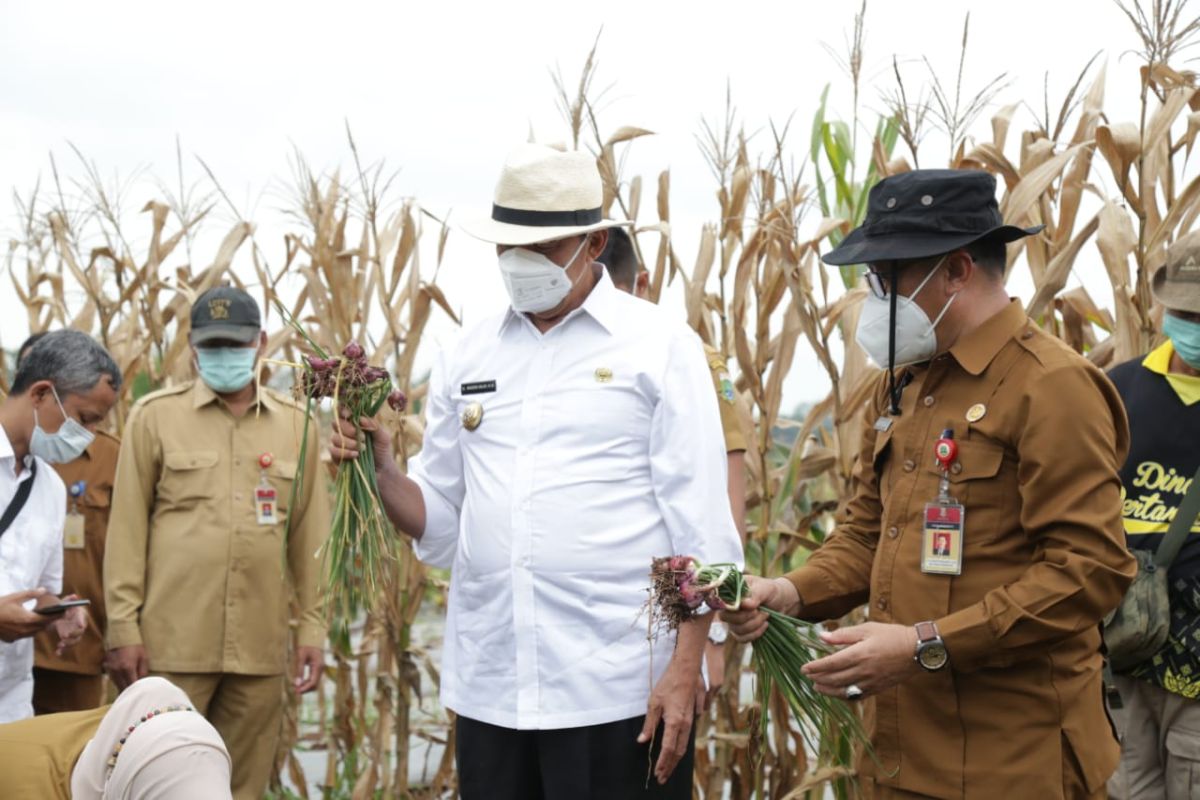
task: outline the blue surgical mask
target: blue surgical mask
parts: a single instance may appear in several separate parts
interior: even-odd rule
[[[1163,319],[1163,331],[1170,339],[1176,352],[1184,362],[1195,369],[1200,369],[1200,324],[1166,312]]]
[[[57,431],[51,434],[43,430],[40,426],[36,409],[34,409],[35,425],[31,436],[29,448],[31,454],[50,463],[68,463],[80,457],[92,443],[94,436],[80,422],[66,414],[56,390],[52,387],[55,399],[65,419]]]
[[[221,347],[217,348],[196,348],[198,370],[201,378],[209,388],[218,393],[229,393],[238,391],[246,387],[253,379],[257,349],[252,347]]]

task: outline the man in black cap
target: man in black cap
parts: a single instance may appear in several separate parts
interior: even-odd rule
[[[836,619],[867,601],[871,622],[824,635],[839,651],[804,667],[820,692],[853,700],[863,698],[875,754],[861,763],[867,797],[1102,798],[1119,754],[1103,702],[1100,620],[1118,604],[1135,571],[1123,544],[1118,469],[1129,446],[1128,426],[1115,389],[1097,368],[1036,326],[1004,289],[1007,243],[1040,230],[1003,226],[995,199],[995,180],[981,171],[920,170],[886,178],[871,190],[866,221],[823,259],[832,265],[867,264],[869,292],[858,324],[857,341],[885,371],[874,394],[848,501],[839,512],[837,529],[802,567],[777,580],[751,579],[752,597],[741,611],[722,614],[740,639],[755,639],[766,625],[760,604],[812,620]]]
[[[303,407],[289,396],[257,385],[255,367],[267,344],[256,302],[244,291],[223,285],[203,293],[193,304],[189,339],[200,378],[147,395],[137,404],[127,424],[119,456],[104,566],[109,674],[121,689],[148,674],[159,674],[184,690],[225,739],[233,762],[233,790],[236,800],[261,799],[270,776],[281,724],[282,685],[289,634],[289,601],[294,593],[300,609],[291,676],[295,692],[313,690],[322,669],[325,632],[319,601],[319,561],[313,558],[328,534],[330,517],[316,425],[310,427],[301,486],[293,487],[305,424]],[[286,554],[289,576],[281,576],[281,552]]]

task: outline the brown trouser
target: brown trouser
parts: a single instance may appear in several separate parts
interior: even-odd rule
[[[1113,712],[1122,740],[1122,754],[1119,768],[1109,783],[1110,797],[1116,800],[1190,800],[1200,795],[1200,701],[1188,699],[1165,690],[1147,681],[1116,674],[1114,679],[1122,701],[1122,708]]]
[[[35,667],[33,671],[34,681],[33,706],[36,715],[65,712],[92,710],[104,704],[103,675],[87,675]]]
[[[166,678],[187,693],[197,711],[204,714],[224,740],[232,762],[232,787],[234,800],[261,800],[269,783],[281,727],[284,684],[282,676],[257,676],[217,673],[189,673],[155,672],[151,674]]]

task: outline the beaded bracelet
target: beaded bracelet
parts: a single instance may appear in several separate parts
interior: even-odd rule
[[[193,707],[185,705],[174,705],[159,709],[155,709],[140,718],[138,722],[130,726],[122,738],[121,738],[107,761],[107,767],[110,773],[114,768],[120,752],[128,738],[137,727],[151,719],[164,713],[180,711],[194,711]]]

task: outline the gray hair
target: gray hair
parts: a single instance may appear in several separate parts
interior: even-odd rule
[[[106,376],[110,378],[113,389],[118,390],[123,382],[120,370],[108,351],[89,335],[75,330],[59,330],[47,334],[35,342],[19,363],[12,385],[12,395],[24,394],[36,381],[51,380],[60,397],[70,394],[84,394],[90,391]]]

